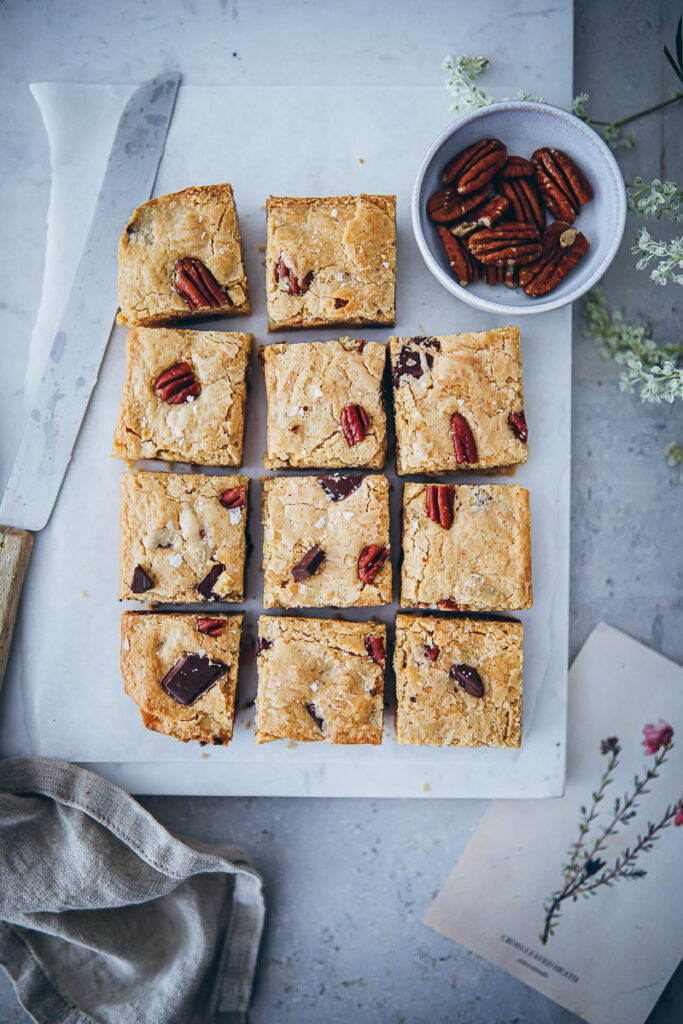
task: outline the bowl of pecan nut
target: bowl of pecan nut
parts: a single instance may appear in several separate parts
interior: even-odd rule
[[[529,101],[505,101],[466,113],[453,122],[433,143],[421,164],[414,187],[411,212],[414,235],[428,269],[447,290],[470,305],[489,312],[515,315],[545,312],[569,304],[588,291],[603,276],[617,252],[623,234],[626,215],[626,189],[616,160],[602,139],[584,122],[560,108]]]

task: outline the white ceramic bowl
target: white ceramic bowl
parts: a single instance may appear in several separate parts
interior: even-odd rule
[[[411,214],[414,235],[427,267],[442,285],[455,296],[470,305],[488,312],[516,315],[546,312],[571,303],[588,291],[604,274],[615,256],[623,236],[626,214],[626,195],[622,175],[612,153],[600,137],[585,123],[570,113],[552,106],[528,101],[505,101],[466,113],[454,121],[435,141],[426,154],[418,172],[413,192]],[[559,148],[573,158],[588,178],[594,190],[594,199],[582,208],[574,223],[588,238],[591,247],[580,262],[548,295],[536,299],[526,296],[520,288],[512,290],[502,284],[493,286],[480,282],[463,287],[453,278],[436,226],[427,215],[426,206],[429,197],[440,188],[443,169],[454,156],[474,142],[486,138],[499,138],[507,147],[508,153],[530,159],[534,150],[544,146]]]

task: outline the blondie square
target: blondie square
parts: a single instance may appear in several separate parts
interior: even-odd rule
[[[322,741],[339,744],[380,744],[382,739],[386,629],[383,624],[264,616],[259,619],[257,647],[258,687],[256,702],[255,737],[257,744],[277,739],[300,741]]]
[[[399,743],[418,745],[518,748],[521,743],[522,721],[522,697],[523,629],[521,623],[397,615],[394,661],[397,694],[396,737]]]
[[[222,745],[232,739],[242,621],[243,615],[223,615],[167,614],[127,612],[122,615],[121,634],[121,667],[125,691],[139,706],[145,727],[183,741],[196,740]]]
[[[175,320],[212,315],[249,314],[250,306],[238,222],[231,184],[220,185],[191,187],[179,192],[152,199],[135,210],[122,234],[119,245],[119,322],[124,324],[150,326]]]
[[[267,205],[266,286],[269,329],[344,324],[395,324],[396,225],[396,197],[388,195],[362,195],[321,198],[297,198],[269,197]]]
[[[114,438],[113,455],[123,459],[155,459],[221,466],[240,466],[242,458],[249,358],[253,335],[238,333],[204,332],[155,328],[134,328],[127,333],[127,374]]]
[[[139,472],[122,474],[121,481],[121,574],[120,598],[146,601],[188,603],[203,601],[235,602],[244,600],[243,582],[246,548],[245,530],[247,514],[248,477]]]
[[[527,426],[525,416],[519,331],[517,327],[505,327],[488,331],[446,336],[389,339],[397,442],[397,466],[399,474],[433,474],[466,469],[484,469],[523,463],[527,461]]]
[[[386,347],[379,343],[341,338],[335,341],[273,344],[260,348],[259,354],[264,370],[268,405],[267,426],[267,450],[263,465],[268,469],[295,467],[305,468],[384,467],[386,453],[386,419],[382,379],[386,360]]]
[[[403,559],[401,585],[401,606],[426,607],[466,611],[492,611],[530,608],[532,604],[530,526],[528,491],[518,485],[457,485],[406,483],[403,496]]]
[[[264,478],[262,492],[264,595],[264,607],[370,606],[390,603],[392,599],[392,573],[389,555],[389,484],[384,476],[338,473],[321,476]]]

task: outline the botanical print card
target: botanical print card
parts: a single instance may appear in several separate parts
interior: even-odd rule
[[[592,1024],[643,1024],[683,955],[683,669],[603,623],[591,635],[571,668],[569,682],[568,759],[565,796],[557,799],[495,801],[424,920],[426,924],[488,959]]]

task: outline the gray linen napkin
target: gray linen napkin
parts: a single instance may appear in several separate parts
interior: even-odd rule
[[[19,1000],[40,1024],[206,1024],[242,1024],[246,1017],[264,915],[263,883],[242,852],[234,848],[213,848],[175,838],[125,792],[87,770],[59,761],[40,758],[17,758],[0,761],[0,963],[12,978]]]

